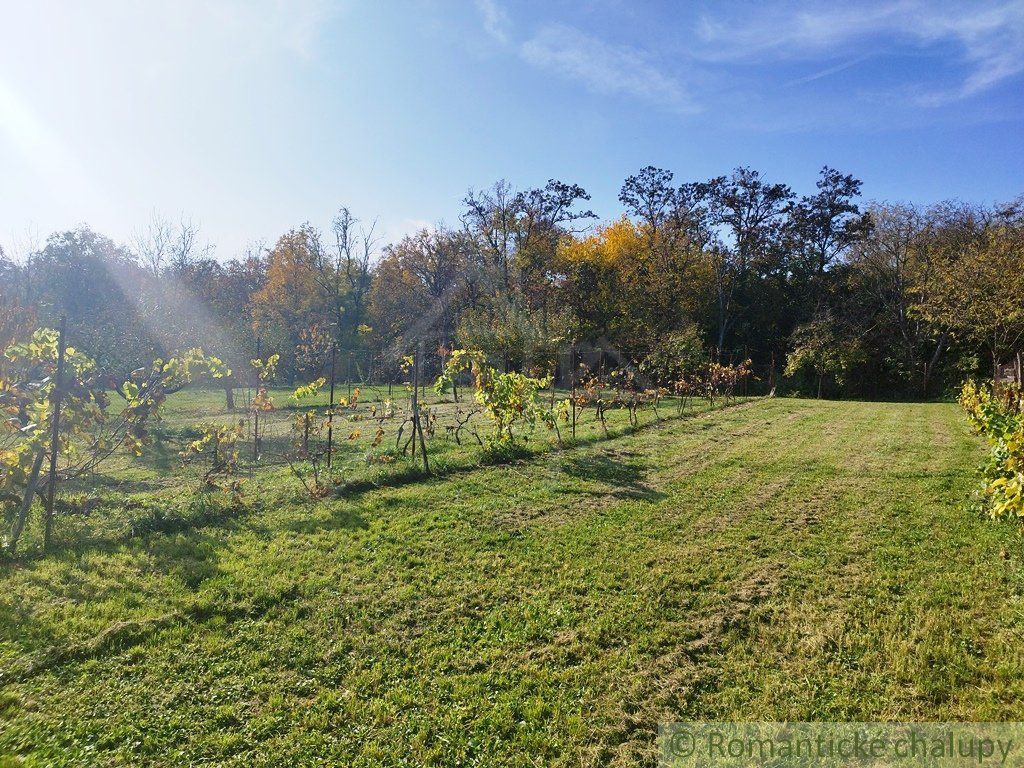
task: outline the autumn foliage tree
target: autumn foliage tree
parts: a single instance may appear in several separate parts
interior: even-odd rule
[[[979,343],[986,349],[995,371],[1003,357],[1018,352],[1024,340],[1024,205],[1020,201],[990,214],[961,209],[958,223],[939,240],[939,251],[922,287],[922,294],[916,308],[927,321],[950,330],[961,338]]]
[[[931,397],[950,392],[985,359],[985,369],[1020,352],[1020,205],[983,206],[952,202],[928,206],[860,202],[861,181],[826,165],[806,194],[747,166],[707,179],[679,180],[670,170],[649,165],[626,177],[619,190],[620,211],[598,224],[580,185],[556,180],[524,190],[503,182],[467,194],[458,227],[430,226],[378,249],[374,229],[344,207],[322,231],[308,222],[284,234],[269,249],[257,244],[225,262],[187,219],[177,226],[159,219],[126,247],[84,227],[55,234],[16,262],[0,259],[0,323],[13,326],[30,316],[50,326],[67,313],[71,343],[119,378],[151,359],[195,347],[214,350],[239,371],[254,357],[280,354],[282,379],[318,377],[326,372],[333,349],[342,351],[344,371],[372,358],[397,377],[397,360],[423,341],[425,370],[435,374],[453,347],[478,349],[501,371],[556,371],[564,385],[569,347],[596,349],[617,365],[638,365],[679,334],[696,332],[710,360],[724,365],[749,358],[768,390],[780,384],[783,362],[811,338],[821,338],[829,317],[842,338],[856,339],[861,352],[843,377],[849,395]],[[225,379],[226,392],[252,382]],[[789,382],[797,388],[812,365]]]
[[[268,253],[265,284],[252,296],[252,313],[254,329],[263,339],[266,349],[280,349],[287,355],[290,368],[294,371],[295,359],[294,351],[302,341],[302,332],[313,324],[330,325],[334,317],[331,306],[316,280],[317,261],[315,253],[319,236],[311,226],[305,225],[283,235]]]

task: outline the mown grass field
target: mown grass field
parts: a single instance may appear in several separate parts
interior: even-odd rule
[[[204,525],[134,536],[84,535],[50,555],[0,565],[0,750],[9,765],[615,765],[654,764],[657,722],[680,719],[1024,720],[1024,575],[1019,527],[985,520],[967,508],[983,449],[955,406],[773,399],[653,424],[632,433],[492,466],[449,465],[442,477],[353,491],[340,498],[305,501],[284,478],[259,485],[259,508]]]
[[[323,451],[327,435],[325,424],[328,396],[326,388],[313,397],[295,400],[293,388],[275,387],[269,389],[275,410],[259,415],[260,461],[253,466],[252,420],[246,410],[254,390],[236,389],[236,411],[226,411],[224,392],[215,389],[191,388],[170,395],[158,421],[150,426],[151,442],[139,459],[121,452],[103,463],[98,474],[88,475],[62,488],[63,496],[118,497],[138,493],[165,502],[159,491],[172,491],[172,500],[179,498],[183,485],[199,486],[209,462],[200,458],[183,463],[179,453],[208,426],[231,426],[243,422],[243,437],[238,441],[239,474],[263,489],[286,482],[285,453],[295,453],[301,431],[296,422],[307,411],[314,411],[321,431],[310,435],[310,447]],[[351,401],[351,407],[339,407],[334,423],[333,446],[335,478],[345,485],[369,485],[395,482],[397,477],[415,478],[423,464],[405,448],[411,436],[409,386],[338,384],[337,401]],[[491,423],[475,403],[471,393],[463,391],[456,403],[450,393],[441,398],[430,387],[421,387],[420,400],[425,422],[432,425],[428,449],[438,474],[471,468],[482,461],[481,441],[490,433]],[[540,426],[530,430],[516,428],[516,433],[527,438],[515,452],[524,455],[545,451],[560,439],[571,442],[571,430],[567,419],[559,419],[559,434]],[[575,442],[590,443],[607,437],[592,408],[580,409]],[[636,415],[639,426],[678,414],[680,399],[672,397],[661,400],[657,413],[648,404]],[[608,435],[630,430],[629,416],[624,408],[607,410]],[[685,413],[698,413],[723,404],[694,398],[684,403]],[[570,395],[566,390],[544,390],[539,399],[561,401]],[[457,415],[465,416],[476,410],[456,439]],[[385,435],[375,445],[378,426]]]

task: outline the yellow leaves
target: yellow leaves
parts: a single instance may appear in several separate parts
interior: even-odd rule
[[[392,400],[387,399],[379,403],[372,403],[370,407],[370,418],[380,418],[384,419],[393,417],[395,412]]]
[[[591,264],[597,266],[613,267],[621,264],[625,261],[637,258],[641,254],[643,245],[643,233],[639,226],[624,216],[618,220],[598,230],[594,235],[582,239],[566,238],[559,245],[559,255],[570,264]]]
[[[256,371],[260,381],[264,382],[271,380],[275,376],[278,363],[280,358],[279,354],[272,354],[264,360],[258,359],[252,359],[250,363]]]
[[[203,451],[212,439],[212,433],[208,432],[200,438],[191,442],[188,447],[187,451],[182,453],[183,456],[190,452],[198,453]]]
[[[434,384],[435,391],[439,394],[446,394],[453,385],[456,377],[465,370],[470,370],[479,388],[482,382],[481,377],[489,376],[492,370],[486,363],[486,356],[479,350],[455,349],[451,353],[446,362],[441,374]]]
[[[372,448],[376,448],[382,443],[385,433],[382,427],[378,427],[375,437],[371,445]]]
[[[580,240],[566,238],[560,243],[558,249],[559,256],[565,261],[571,264],[602,263],[604,260],[601,248],[602,244],[597,236],[594,236]]]
[[[143,452],[143,445],[141,441],[131,434],[127,434],[124,439],[124,444],[127,450],[136,457],[142,456]]]
[[[326,384],[326,379],[321,377],[310,383],[296,388],[292,396],[296,401],[313,397],[317,395]]]
[[[1018,473],[1011,476],[998,478],[990,483],[986,490],[992,499],[990,514],[995,518],[999,519],[1003,518],[1024,517],[1024,474]]]
[[[358,439],[361,435],[361,430],[357,429],[351,432],[347,440],[354,440]]]
[[[274,409],[273,399],[269,394],[265,387],[260,387],[257,392],[256,396],[253,400],[250,409],[254,412],[268,412]]]
[[[0,452],[0,488],[7,490],[22,486],[26,483],[37,447],[36,445],[23,444]]]
[[[233,425],[213,424],[203,427],[204,431],[201,437],[190,444],[180,455],[184,462],[202,457],[213,460],[203,477],[208,486],[220,488],[215,478],[226,478],[234,474],[237,468],[239,454],[237,444],[244,434],[244,421]],[[240,492],[240,483],[236,481],[225,488],[235,493]]]
[[[303,227],[283,235],[268,255],[266,282],[251,298],[254,328],[270,326],[279,321],[290,322],[321,306],[323,300],[322,293],[317,284],[314,253],[316,233],[309,227]]]
[[[122,390],[126,401],[130,404],[135,404],[139,398],[140,389],[138,385],[131,381],[126,381],[123,385]]]
[[[143,383],[148,377],[147,388],[152,389],[167,390],[181,387],[191,383],[202,376],[216,379],[231,375],[230,369],[218,358],[206,355],[201,348],[191,348],[184,353],[165,360],[159,358],[154,361],[149,371],[143,368],[137,369],[130,374],[130,380]]]
[[[990,388],[968,380],[963,386],[958,401],[967,413],[976,431],[986,437],[991,447],[989,456],[983,472],[988,482],[985,487],[989,514],[995,518],[1024,518],[1024,417],[1019,390],[1009,387],[997,397]]]
[[[984,414],[986,407],[990,405],[992,400],[991,393],[987,388],[979,386],[974,380],[968,380],[963,384],[958,401],[969,417],[975,430],[981,432],[984,428]]]

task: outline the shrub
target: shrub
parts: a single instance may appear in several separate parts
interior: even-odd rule
[[[975,431],[985,436],[990,446],[989,456],[981,471],[985,479],[984,493],[989,514],[994,518],[1024,518],[1024,396],[1018,386],[1003,386],[997,394],[989,387],[968,380],[963,386],[958,401],[967,413]]]
[[[455,349],[452,353],[434,386],[439,395],[449,391],[456,376],[464,370],[470,370],[473,378],[475,399],[492,421],[492,434],[487,438],[488,446],[492,449],[509,445],[514,441],[514,428],[520,427],[530,431],[539,422],[555,424],[554,409],[546,409],[539,403],[538,392],[550,384],[550,378],[533,378],[517,372],[501,373],[487,363],[484,353],[478,350]]]

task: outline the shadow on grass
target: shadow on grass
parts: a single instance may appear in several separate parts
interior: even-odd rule
[[[538,449],[518,444],[502,449],[485,451],[477,460],[445,462],[434,462],[429,474],[418,464],[408,463],[385,474],[345,482],[335,491],[334,497],[340,499],[356,499],[368,492],[389,488],[399,488],[426,480],[441,480],[472,472],[483,467],[530,463],[556,452],[566,452],[599,444],[677,423],[695,419],[701,416],[740,407],[756,400],[756,397],[719,404],[709,410],[687,411],[678,416],[674,413],[646,423],[609,429],[607,434],[600,432],[584,437],[564,438],[561,445],[555,446],[545,443]],[[702,423],[697,428],[703,431],[715,428],[713,423]]]
[[[291,521],[285,525],[276,527],[275,530],[285,530],[296,533],[313,533],[323,531],[346,530],[360,530],[368,528],[368,522],[360,515],[348,509],[333,508],[328,519],[321,516],[314,518],[302,518]]]
[[[179,450],[169,443],[162,434],[157,433],[150,447],[137,459],[152,469],[161,473],[169,471],[180,464]]]
[[[135,559],[140,570],[158,573],[180,581],[194,597],[163,613],[152,612],[135,620],[116,622],[91,639],[71,642],[59,625],[46,622],[27,606],[0,603],[0,629],[0,636],[17,648],[41,648],[47,650],[22,658],[8,670],[0,670],[0,683],[25,677],[73,660],[93,658],[143,642],[154,633],[174,624],[202,622],[214,615],[224,618],[260,615],[278,604],[294,599],[299,591],[292,584],[226,612],[219,601],[201,599],[203,583],[220,575],[229,532],[240,529],[273,536],[284,530],[303,535],[326,530],[358,530],[367,528],[369,523],[350,506],[332,504],[328,507],[309,500],[310,517],[285,521],[285,525],[262,526],[252,518],[264,507],[260,504],[219,504],[210,496],[209,503],[193,502],[174,508],[150,504],[94,536],[83,530],[58,532],[58,546],[44,557],[64,562],[73,571],[83,551],[123,552]],[[594,455],[571,454],[571,450],[692,418],[701,414],[691,413],[622,429],[565,443],[559,459],[564,473],[611,486],[613,496],[626,499],[658,500],[666,496],[644,484],[645,470],[641,454],[610,449]],[[462,463],[437,462],[434,473],[428,476],[419,466],[408,464],[374,480],[358,481],[342,488],[334,499],[356,498],[366,491],[452,477],[479,469],[481,461]],[[489,464],[528,464],[544,459],[554,450],[548,445],[536,448],[531,445],[503,456],[489,455]],[[45,554],[37,549],[0,562],[0,569],[30,567]],[[101,586],[106,593],[122,589],[115,579]],[[586,491],[587,494],[608,495],[607,491]]]
[[[209,544],[214,538],[203,538],[203,529],[216,528],[224,530],[235,528],[263,508],[260,504],[238,500],[220,492],[198,492],[179,505],[150,502],[126,506],[108,498],[97,510],[87,514],[58,514],[54,545],[47,551],[42,548],[38,521],[41,511],[31,518],[22,547],[16,555],[0,549],[0,570],[25,566],[35,561],[53,558],[63,558],[71,562],[86,552],[137,551],[157,555],[163,546],[179,546],[168,542],[185,542],[176,556],[187,557],[188,542]],[[98,515],[102,517],[102,525],[95,524],[89,519]]]
[[[107,473],[98,472],[69,480],[60,484],[61,493],[83,493],[100,492],[104,490],[113,491],[126,495],[150,492],[162,490],[167,488],[167,483],[149,479],[117,477]]]
[[[394,489],[429,480],[442,480],[473,472],[483,467],[531,463],[555,452],[565,452],[604,443],[616,439],[663,427],[670,424],[691,420],[706,414],[727,410],[753,402],[756,397],[719,404],[710,409],[685,411],[681,414],[662,414],[661,418],[644,423],[613,428],[584,437],[562,439],[561,445],[554,446],[544,441],[539,448],[533,446],[539,443],[516,444],[494,449],[486,449],[475,459],[457,461],[431,459],[431,472],[426,472],[420,463],[400,454],[393,454],[396,463],[373,475],[344,482],[332,493],[332,498],[357,500],[366,493],[390,488]],[[697,427],[703,430],[713,429],[714,423],[705,423]]]
[[[610,429],[607,434],[600,432],[584,437],[564,439],[561,446],[552,446],[547,442],[518,445],[499,451],[490,451],[468,461],[434,461],[429,474],[419,465],[407,460],[403,466],[391,466],[386,472],[350,481],[340,486],[331,497],[336,500],[358,500],[363,494],[389,488],[398,488],[425,481],[443,480],[472,472],[486,466],[524,465],[541,460],[555,452],[564,453],[696,418],[704,415],[740,407],[755,400],[751,398],[717,405],[711,409],[672,414],[641,424]],[[134,541],[153,542],[161,535],[181,534],[193,529],[236,526],[262,508],[259,502],[229,511],[209,508],[202,504],[185,514],[175,509],[168,511],[149,509],[141,518],[129,520],[127,530],[116,534],[108,530],[95,536],[80,530],[67,537],[59,537],[55,552],[80,552],[91,549],[104,550],[129,544]],[[656,500],[664,496],[643,483],[643,467],[635,462],[615,460],[608,454],[602,456],[570,456],[567,473],[619,487],[611,495],[623,499]],[[331,520],[315,519],[295,521],[287,530],[306,533],[326,529],[356,529],[366,527],[367,522],[354,513],[333,514]],[[94,479],[123,493],[165,488],[145,481],[120,480],[115,483],[113,478],[98,476]],[[42,551],[25,551],[14,558],[0,556],[0,566],[31,560],[42,556]],[[714,425],[706,422],[697,428],[707,430]],[[594,495],[610,495],[595,490]]]
[[[60,610],[55,616],[27,601],[0,602],[0,642],[19,651],[0,671],[0,684],[25,678],[65,662],[95,657],[142,642],[155,631],[188,618],[180,611],[158,603],[135,606],[130,612],[135,617],[112,622],[94,636],[84,639],[60,620]],[[140,572],[157,574],[179,581],[190,595],[196,595],[204,582],[222,573],[222,537],[208,531],[193,529],[174,536],[144,536],[129,541],[93,540],[47,553],[44,564],[42,550],[26,551],[18,560],[5,564],[10,568],[29,568],[37,564],[55,574],[54,567],[73,573],[81,567],[81,553],[85,550],[107,554],[116,552]],[[61,586],[60,599],[81,604],[120,600],[124,587],[116,573],[104,576],[95,571],[89,579],[69,579]],[[181,606],[186,609],[192,604],[187,595]]]
[[[610,452],[596,455],[573,456],[562,464],[563,471],[574,477],[597,482],[616,487],[611,493],[595,490],[582,492],[594,496],[610,496],[621,499],[638,499],[648,501],[656,501],[666,498],[667,494],[656,490],[644,484],[645,468],[642,463],[634,461],[625,461]]]

